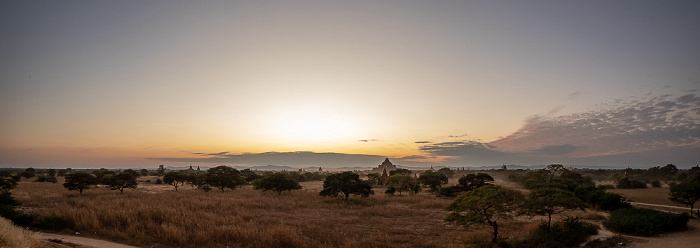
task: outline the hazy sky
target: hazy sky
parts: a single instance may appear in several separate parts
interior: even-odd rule
[[[205,165],[375,166],[388,156],[396,164],[411,166],[493,166],[503,164],[538,165],[556,163],[590,166],[619,166],[648,167],[672,163],[684,169],[700,162],[700,1],[485,1],[0,1],[0,167],[66,167],[79,168]]]

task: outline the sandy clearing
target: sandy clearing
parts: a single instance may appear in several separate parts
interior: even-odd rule
[[[39,233],[42,240],[60,240],[64,243],[76,244],[81,248],[137,248],[137,247],[101,240],[69,235],[56,234],[50,233]]]

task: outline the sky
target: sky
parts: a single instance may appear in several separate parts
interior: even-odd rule
[[[0,1],[0,167],[70,168],[153,168],[159,166],[211,165],[250,166],[258,165],[317,166],[329,168],[378,166],[386,157],[396,164],[412,167],[441,166],[463,167],[558,164],[588,166],[645,168],[672,164],[684,169],[700,163],[700,1],[347,1]]]

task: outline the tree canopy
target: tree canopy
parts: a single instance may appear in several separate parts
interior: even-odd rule
[[[245,182],[239,171],[233,168],[226,166],[218,166],[213,168],[208,169],[205,178],[205,183],[214,187],[219,188],[223,192],[225,188],[235,189],[237,187],[245,184]]]
[[[685,205],[690,207],[691,214],[692,216],[694,205],[700,198],[700,172],[695,172],[694,174],[677,184],[670,185],[669,199],[674,202]]]
[[[483,173],[478,173],[476,174],[468,174],[462,177],[458,181],[460,186],[463,191],[467,191],[482,187],[488,185],[493,184],[494,180],[489,174]]]
[[[397,174],[390,176],[387,180],[387,186],[386,193],[392,194],[396,191],[398,191],[400,196],[403,191],[417,192],[416,193],[420,190],[420,185],[416,179],[410,175],[404,174]]]
[[[163,178],[163,182],[174,186],[176,191],[177,191],[179,186],[184,186],[185,183],[191,180],[189,173],[185,171],[172,171],[167,173],[166,173]]]
[[[372,187],[369,183],[360,179],[358,174],[351,172],[344,172],[335,174],[326,177],[323,184],[323,190],[319,192],[319,195],[324,196],[336,196],[340,193],[344,194],[346,201],[351,194],[358,195],[363,197],[367,197],[371,194],[374,194]]]
[[[485,223],[493,227],[493,231],[492,242],[497,242],[498,238],[498,224],[497,220],[510,218],[515,214],[523,200],[523,196],[520,192],[495,185],[487,185],[470,191],[469,191],[457,197],[446,209],[453,212],[447,216],[445,220],[461,225],[481,224]]]
[[[432,191],[438,190],[441,186],[448,183],[448,178],[449,177],[444,174],[443,173],[430,171],[429,170],[424,172],[419,176],[418,181],[422,184],[429,187]]]
[[[124,189],[129,188],[136,188],[138,184],[136,180],[136,178],[132,173],[128,173],[122,172],[122,173],[112,176],[108,179],[108,185],[111,190],[119,190],[122,194]]]
[[[548,217],[547,229],[549,230],[551,226],[551,216],[565,211],[584,207],[585,203],[575,196],[572,192],[559,188],[538,188],[532,191],[528,196],[523,206],[528,212],[540,215],[547,215]]]
[[[290,178],[288,174],[282,173],[274,173],[263,176],[265,177],[253,181],[254,189],[260,189],[267,192],[269,190],[276,191],[280,196],[282,191],[298,190],[302,188],[300,184]]]
[[[63,185],[66,189],[71,190],[77,190],[81,195],[84,189],[88,189],[92,185],[96,185],[98,182],[97,178],[91,174],[87,172],[82,172],[78,172],[72,173],[66,176],[66,180]]]
[[[410,170],[402,168],[398,168],[398,169],[390,171],[389,172],[389,176],[400,174],[410,175],[413,173]]]

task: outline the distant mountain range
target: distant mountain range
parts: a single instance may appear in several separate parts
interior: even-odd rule
[[[262,171],[296,171],[300,170],[305,171],[318,171],[319,167],[297,167],[274,165],[266,165],[264,166],[231,166],[234,168],[241,170],[248,169]],[[447,167],[453,169],[461,169],[463,168],[469,170],[484,170],[501,169],[502,165],[497,165],[495,166],[490,166],[470,167],[466,166],[462,167],[452,166],[434,166],[433,169],[436,170]],[[324,171],[359,171],[370,170],[376,168],[367,166],[369,167],[352,167],[326,168],[320,167]],[[531,166],[513,165],[505,165],[509,170],[524,169],[538,169],[545,168],[547,165],[535,165]],[[592,166],[579,166],[573,165],[574,168],[607,169],[623,169],[627,167],[616,168]],[[398,165],[396,165],[397,167],[412,170],[429,170],[431,166],[423,167],[413,167]],[[177,167],[169,166],[165,169],[172,170],[184,170],[189,169],[189,166]],[[200,170],[206,170],[213,167],[204,166],[200,166]],[[197,165],[192,167],[196,169]],[[564,166],[568,168],[568,165]]]

